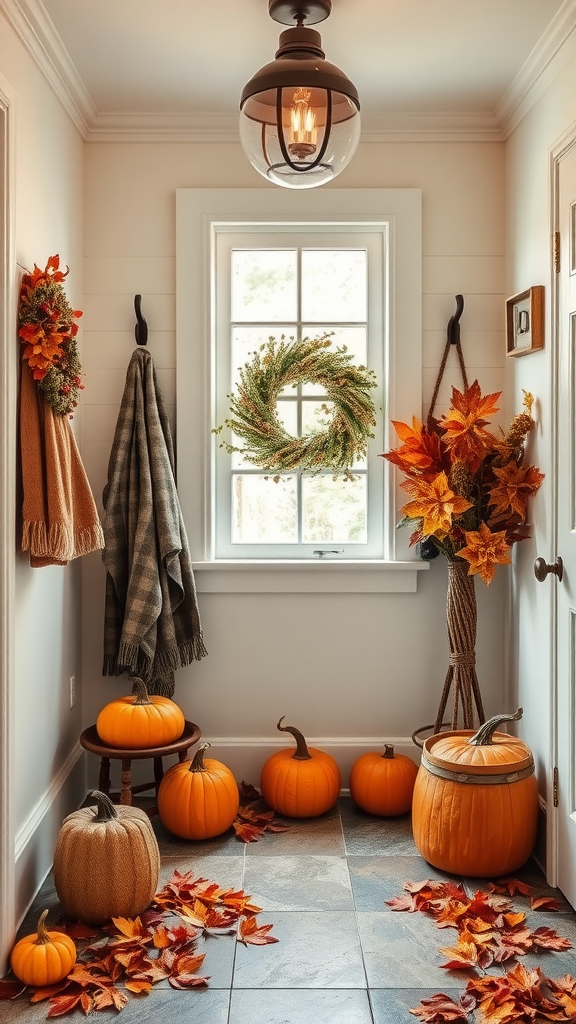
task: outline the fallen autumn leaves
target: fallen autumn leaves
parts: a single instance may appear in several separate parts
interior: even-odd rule
[[[472,1019],[481,1024],[530,1024],[538,1020],[576,1022],[576,980],[569,975],[558,979],[550,979],[538,968],[528,969],[518,963],[504,974],[486,973],[489,966],[502,964],[530,951],[545,949],[559,951],[571,948],[571,942],[551,928],[541,927],[533,930],[527,927],[525,912],[516,912],[509,897],[518,893],[529,897],[530,887],[517,879],[503,879],[496,883],[489,883],[489,892],[478,891],[470,898],[460,883],[427,881],[404,884],[407,895],[386,901],[393,911],[422,912],[432,915],[438,928],[455,928],[458,933],[457,943],[439,949],[449,958],[441,967],[447,970],[466,970],[476,972],[457,1003],[442,992],[424,1000],[410,1012],[426,1024],[449,1022],[467,1024]],[[551,897],[530,899],[530,910],[559,910],[560,904]]]
[[[60,926],[79,944],[84,943],[75,966],[67,977],[57,985],[33,990],[32,1003],[49,1000],[48,1018],[62,1016],[77,1008],[86,1014],[103,1009],[122,1010],[129,1000],[126,991],[138,995],[149,992],[155,984],[166,979],[174,989],[187,989],[207,985],[210,977],[199,974],[206,954],[197,952],[197,940],[204,935],[236,934],[237,940],[245,945],[263,945],[279,941],[270,932],[272,925],[257,925],[256,917],[261,911],[242,890],[224,889],[205,878],[194,878],[192,872],[182,873],[175,871],[169,881],[156,895],[149,909],[136,919],[114,918],[111,924],[98,931],[80,923],[66,922]],[[25,989],[19,982],[0,982],[4,989],[1,998],[14,998]]]

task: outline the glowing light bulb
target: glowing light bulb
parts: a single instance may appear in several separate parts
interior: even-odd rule
[[[316,116],[313,108],[309,107],[311,92],[304,88],[298,88],[294,94],[292,106],[290,110],[290,136],[288,147],[290,154],[298,159],[303,160],[316,152],[317,144],[317,137]]]

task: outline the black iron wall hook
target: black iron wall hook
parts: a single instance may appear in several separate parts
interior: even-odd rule
[[[134,306],[137,322],[135,326],[135,338],[138,345],[146,345],[148,337],[148,328],[147,323],[141,312],[141,295],[137,294],[134,298]]]
[[[459,294],[455,296],[456,304],[456,308],[455,312],[448,322],[447,329],[447,339],[450,344],[458,344],[460,340],[460,325],[459,321],[463,311],[464,303],[463,295]]]

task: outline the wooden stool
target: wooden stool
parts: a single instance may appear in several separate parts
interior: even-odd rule
[[[192,722],[186,721],[183,733],[177,741],[156,748],[132,749],[111,747],[103,743],[98,734],[94,724],[82,732],[79,739],[81,746],[100,757],[99,790],[112,797],[120,797],[119,802],[125,805],[133,805],[133,794],[154,789],[157,802],[159,787],[164,774],[162,757],[177,754],[180,762],[186,760],[188,749],[201,738],[201,729]],[[132,786],[131,773],[131,761],[152,758],[154,762],[154,782]],[[110,759],[121,760],[122,764],[121,791],[110,794]],[[157,814],[157,805],[146,809],[149,815]]]

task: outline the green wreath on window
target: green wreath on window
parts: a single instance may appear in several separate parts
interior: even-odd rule
[[[271,337],[240,370],[240,380],[235,393],[229,395],[231,417],[224,423],[243,443],[240,448],[223,440],[222,446],[230,453],[238,452],[249,462],[273,474],[299,470],[315,473],[327,468],[352,480],[351,466],[366,455],[368,439],[374,437],[373,431],[376,421],[371,391],[377,384],[375,373],[363,366],[356,366],[344,348],[331,349],[330,333],[315,339],[286,340],[284,334],[279,341]],[[326,390],[326,400],[321,407],[324,413],[331,416],[325,428],[297,438],[289,434],[279,418],[277,398],[285,387],[296,386],[311,382]],[[219,433],[224,428],[218,427],[214,433]]]

